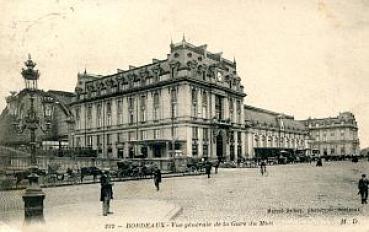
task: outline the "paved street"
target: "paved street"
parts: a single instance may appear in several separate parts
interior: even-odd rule
[[[152,180],[146,180],[114,183],[114,195],[115,199],[112,204],[114,210],[114,204],[127,204],[131,201],[148,201],[146,205],[142,204],[142,207],[155,208],[155,202],[163,202],[182,207],[181,211],[174,220],[179,222],[194,221],[240,221],[265,219],[280,222],[286,220],[297,219],[309,222],[339,223],[342,218],[365,220],[369,215],[369,205],[361,206],[356,184],[362,173],[369,173],[369,162],[365,161],[354,163],[347,161],[340,162],[325,162],[322,167],[317,167],[313,164],[299,164],[279,166],[268,166],[268,176],[261,176],[258,169],[220,169],[219,174],[213,176],[209,180],[206,176],[182,177],[163,179],[160,192],[156,191]],[[50,211],[67,207],[74,204],[81,205],[99,205],[99,184],[93,184],[43,189],[46,194],[45,210]],[[5,212],[0,218],[6,222],[22,220],[22,213],[23,203],[21,199],[22,191],[5,191],[0,193],[1,199],[0,210]],[[95,206],[97,211],[101,208]],[[309,209],[316,212],[308,212]],[[14,210],[20,210],[16,214]]]

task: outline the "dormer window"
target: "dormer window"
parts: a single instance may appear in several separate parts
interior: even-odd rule
[[[219,70],[217,73],[217,81],[222,81],[223,79],[223,75]]]

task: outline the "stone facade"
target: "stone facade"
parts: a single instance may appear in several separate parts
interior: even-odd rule
[[[298,153],[309,155],[309,142],[310,138],[309,133],[303,122],[295,120],[293,116],[283,114],[247,105],[244,106],[246,130],[245,129],[246,139],[246,157],[251,158],[251,157],[270,156],[277,156],[281,151],[295,155]]]
[[[154,59],[152,63],[138,67],[129,66],[129,70],[119,70],[114,75],[100,76],[86,74],[79,74],[79,80],[89,76],[99,77],[76,86],[76,99],[71,105],[75,118],[75,130],[70,136],[70,145],[77,147],[91,147],[97,150],[101,157],[168,157],[178,155],[197,157],[209,157],[213,159],[220,157],[229,160],[234,160],[244,154],[245,140],[244,135],[243,102],[246,95],[236,69],[236,63],[222,58],[221,53],[215,54],[207,51],[207,45],[195,46],[183,40],[179,43],[170,45],[170,52],[165,60]]]
[[[360,149],[360,144],[358,136],[358,127],[357,122],[354,115],[350,112],[344,112],[335,117],[315,119],[310,118],[303,121],[310,132],[312,140],[311,143],[311,148],[313,153],[319,155],[330,155],[334,156],[351,155],[359,155]]]

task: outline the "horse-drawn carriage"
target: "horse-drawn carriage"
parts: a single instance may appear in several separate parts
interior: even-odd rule
[[[97,177],[102,174],[102,170],[96,167],[96,166],[93,166],[89,167],[83,167],[80,169],[81,181],[82,183],[84,178],[84,177],[93,175],[93,181],[96,182]]]
[[[199,158],[188,157],[187,164],[187,171],[190,172],[200,172],[204,171],[205,166],[205,162],[203,161]]]
[[[120,178],[125,177],[136,177],[141,178],[149,176],[151,177],[153,174],[155,165],[152,163],[146,163],[143,161],[131,161],[125,160],[127,161],[118,161],[117,164],[118,169],[116,172],[116,177]]]
[[[28,179],[28,177],[31,173],[32,172],[28,169],[25,169],[21,170],[13,170],[12,172],[8,173],[7,172],[7,176],[13,175],[15,178],[15,187],[17,188],[19,187],[17,186],[23,182]],[[41,169],[37,169],[36,172],[37,175],[42,177],[47,175],[45,171]]]
[[[59,182],[63,182],[65,177],[65,173],[64,173],[59,170],[61,166],[60,164],[50,163],[49,165],[48,163],[48,168],[46,176],[46,182],[50,184],[55,184]]]

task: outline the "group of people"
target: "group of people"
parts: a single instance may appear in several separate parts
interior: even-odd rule
[[[103,216],[107,216],[109,214],[113,214],[113,213],[110,209],[110,202],[113,198],[113,189],[112,187],[114,183],[112,182],[110,173],[108,169],[107,169],[103,171],[100,179],[101,189],[100,197],[100,201],[102,201],[103,215]],[[160,189],[160,184],[162,179],[161,175],[161,171],[160,169],[156,167],[153,174],[154,174],[154,184],[156,188],[157,191],[161,190]]]

